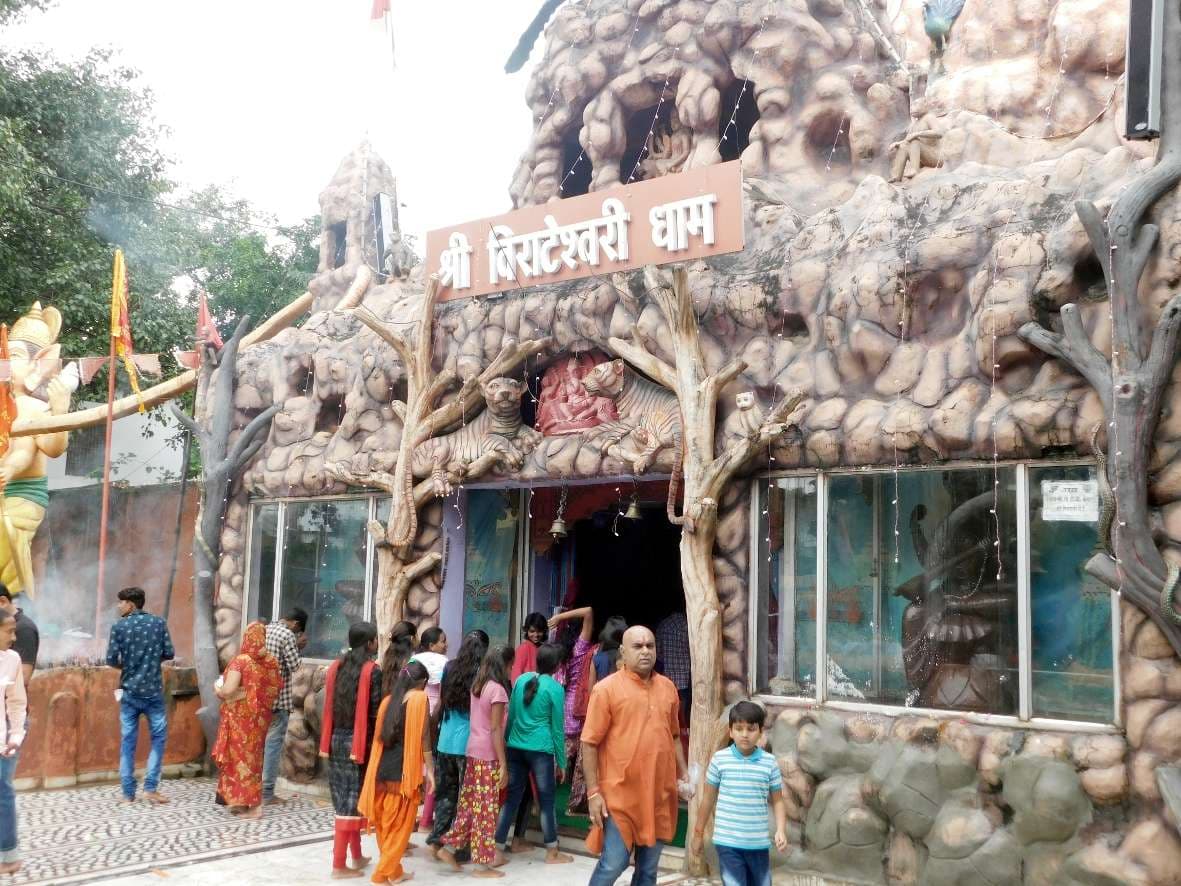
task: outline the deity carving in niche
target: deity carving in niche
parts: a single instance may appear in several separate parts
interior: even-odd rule
[[[666,118],[659,117],[654,126],[654,132],[649,141],[648,150],[639,164],[639,179],[648,180],[681,171],[685,168],[693,146],[693,133],[688,127],[683,126],[675,109]]]
[[[988,711],[1010,711],[1016,688],[1008,677],[1016,647],[1012,628],[1016,604],[1015,569],[1008,546],[996,547],[995,492],[964,488],[974,480],[966,475],[952,479],[954,500],[960,501],[928,538],[921,525],[928,510],[921,504],[915,507],[909,519],[913,544],[924,571],[895,588],[895,594],[909,600],[902,619],[902,654],[907,683],[917,695],[917,706]]]
[[[605,362],[606,358],[587,352],[570,356],[551,365],[542,376],[535,428],[545,436],[557,436],[575,434],[618,419],[618,412],[612,398],[587,391],[582,381],[599,363]]]
[[[33,597],[35,590],[31,551],[32,540],[45,515],[48,502],[47,459],[61,456],[68,446],[68,433],[62,432],[10,438],[7,450],[0,461],[0,486],[3,490],[3,507],[0,511],[0,579],[11,591]],[[63,322],[60,313],[53,307],[43,308],[35,302],[31,309],[12,326],[9,342],[9,360],[11,384],[19,418],[64,414],[69,411],[70,395],[78,383],[77,369],[73,365],[65,372],[61,372],[60,347],[56,342]]]

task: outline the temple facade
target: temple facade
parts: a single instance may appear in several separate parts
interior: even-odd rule
[[[537,122],[509,190],[519,208],[735,160],[743,167],[743,250],[683,264],[704,374],[723,378],[711,438],[720,454],[734,441],[759,440],[717,499],[704,503],[679,489],[689,441],[677,392],[630,357],[638,347],[661,365],[677,364],[677,331],[638,271],[429,303],[427,375],[455,375],[441,402],[524,343],[510,370],[482,380],[477,402],[399,459],[416,381],[388,331],[413,337],[434,266],[393,273],[377,253],[373,197],[393,191],[392,171],[365,145],[346,158],[321,199],[324,231],[312,313],[300,326],[242,350],[236,365],[238,426],[279,403],[268,440],[232,490],[222,535],[216,631],[223,658],[234,652],[245,623],[298,605],[310,612],[307,666],[299,675],[283,776],[298,783],[316,778],[321,665],[340,653],[351,620],[391,622],[382,530],[399,506],[414,514],[403,560],[430,563],[407,578],[397,614],[459,636],[479,626],[500,642],[517,643],[526,613],[590,604],[599,623],[614,615],[651,627],[686,608],[682,514],[717,510],[710,564],[721,617],[717,670],[693,679],[720,685],[724,703],[753,696],[775,714],[768,740],[787,782],[793,847],[775,862],[804,882],[920,884],[1168,884],[1181,868],[1174,793],[1181,748],[1181,666],[1162,610],[1138,604],[1128,552],[1128,490],[1141,484],[1149,537],[1166,564],[1181,562],[1181,424],[1167,377],[1139,480],[1130,472],[1111,392],[1044,338],[1076,330],[1101,362],[1121,372],[1116,291],[1077,203],[1108,210],[1155,163],[1155,143],[1122,138],[1125,8],[1091,1],[968,3],[938,40],[917,3],[895,1],[591,0],[558,9],[526,96]],[[1180,279],[1181,221],[1175,189],[1150,210],[1160,238],[1131,289],[1147,335],[1164,320]],[[759,436],[779,403],[801,395],[773,435]],[[389,483],[402,463],[414,492]]]

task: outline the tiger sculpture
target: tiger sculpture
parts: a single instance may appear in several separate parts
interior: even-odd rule
[[[453,432],[424,441],[413,450],[411,462],[411,474],[417,478],[435,477],[437,483],[441,482],[444,472],[458,470],[491,453],[500,453],[499,463],[505,470],[516,471],[523,466],[526,456],[531,453],[542,438],[540,433],[522,423],[520,408],[521,397],[525,390],[525,382],[509,377],[496,377],[480,385],[487,408],[480,415]]]
[[[682,481],[683,461],[682,423],[679,402],[675,394],[639,376],[627,367],[622,359],[599,363],[582,379],[583,386],[589,393],[607,397],[614,402],[620,420],[603,424],[590,433],[592,437],[603,436],[601,446],[603,453],[631,464],[634,474],[645,473],[662,449],[674,447],[674,460],[666,503],[666,511],[669,522],[691,533],[709,503],[690,503],[683,515],[676,515],[676,505]],[[633,448],[632,441],[640,448]]]
[[[679,403],[676,396],[664,388],[637,375],[620,359],[599,363],[583,378],[582,383],[588,393],[609,398],[613,401],[619,416],[618,421],[606,422],[591,432],[594,437],[602,436],[602,449],[605,454],[613,456],[630,465],[636,474],[645,473],[654,462],[660,451],[669,448],[679,450],[681,443],[681,423]]]

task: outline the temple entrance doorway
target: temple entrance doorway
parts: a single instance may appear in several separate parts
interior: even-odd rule
[[[668,479],[634,483],[628,478],[617,482],[524,489],[529,524],[529,599],[518,615],[521,624],[528,612],[537,611],[549,617],[559,611],[590,606],[594,614],[592,642],[599,643],[608,620],[620,617],[629,626],[643,624],[659,634],[662,623],[671,616],[683,615],[685,608],[679,549],[681,529],[667,521]],[[571,835],[585,835],[589,825],[583,805],[570,806],[571,784],[559,785],[556,808],[560,830]],[[682,617],[665,624],[666,635],[675,636],[680,629],[680,665],[688,675],[688,632]],[[561,626],[555,641],[572,648],[580,628],[578,621]],[[669,676],[678,663],[668,661],[658,641],[658,668]],[[682,808],[673,845],[683,846],[687,818]],[[560,516],[566,534],[556,537],[551,531]],[[687,740],[687,718],[682,719],[682,741]]]
[[[679,551],[680,528],[669,523],[665,510],[668,480],[632,484],[628,482],[565,487],[566,501],[562,508],[562,488],[534,489],[530,537],[532,551],[533,609],[550,616],[558,610],[590,606],[594,609],[596,643],[607,620],[616,615],[631,625],[642,624],[654,629],[670,614],[684,610]],[[556,538],[550,533],[560,508],[567,535]]]

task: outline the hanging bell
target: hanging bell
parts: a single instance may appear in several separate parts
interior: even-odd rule
[[[633,521],[642,519],[642,513],[638,505],[637,501],[633,498],[630,502],[628,507],[624,515],[624,518]]]
[[[556,540],[566,537],[568,533],[567,527],[565,521],[560,516],[554,520],[550,528],[549,532]]]

